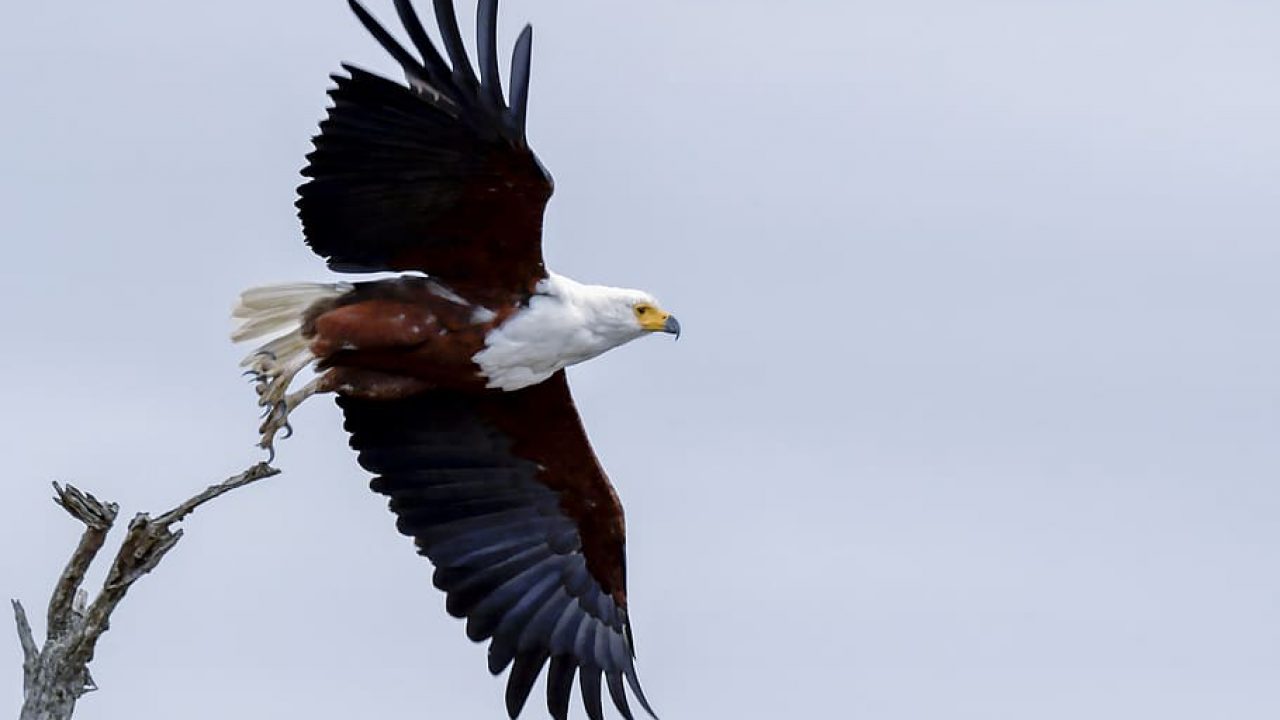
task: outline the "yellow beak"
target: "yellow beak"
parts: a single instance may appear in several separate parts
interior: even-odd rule
[[[641,323],[642,329],[651,332],[662,332],[676,335],[677,339],[681,331],[680,324],[676,318],[669,313],[660,311],[656,313],[649,313],[649,317],[645,318]]]

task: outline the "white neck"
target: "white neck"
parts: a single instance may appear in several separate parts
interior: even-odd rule
[[[491,387],[514,390],[541,382],[565,367],[590,359],[645,334],[633,316],[632,307],[637,302],[653,300],[640,291],[579,283],[565,276],[550,273],[548,278],[540,282],[527,307],[518,311],[486,337],[486,347],[473,357]]]

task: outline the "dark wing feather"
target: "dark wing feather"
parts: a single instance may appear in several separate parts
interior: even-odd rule
[[[562,371],[543,383],[513,392],[457,393],[438,391],[402,400],[376,401],[339,397],[361,466],[376,474],[371,487],[388,496],[400,530],[414,538],[421,553],[437,564],[433,582],[447,594],[447,611],[467,620],[466,634],[475,641],[490,640],[489,670],[496,674],[510,667],[506,698],[512,718],[523,708],[539,673],[547,663],[547,708],[554,718],[565,718],[576,673],[588,716],[599,717],[603,680],[619,712],[630,718],[624,686],[631,684],[633,697],[648,709],[637,680],[626,605],[623,520],[621,506],[588,443]]]
[[[477,19],[477,53],[480,63],[482,87],[484,88],[484,97],[495,107],[502,107],[503,97],[499,72],[499,64],[497,52],[497,14],[498,0],[479,0]]]
[[[478,83],[473,71],[462,40],[452,0],[433,0],[433,7],[445,46],[453,67],[454,78],[460,87],[474,89]]]
[[[298,209],[308,245],[338,271],[419,271],[434,275],[480,299],[522,297],[543,277],[541,234],[543,211],[553,189],[551,178],[528,147],[525,135],[531,35],[528,28],[521,34],[512,57],[511,107],[505,103],[498,73],[496,0],[481,0],[477,26],[482,80],[477,80],[463,46],[451,0],[436,0],[434,6],[449,62],[437,51],[409,0],[395,0],[396,11],[417,54],[403,46],[359,3],[349,0],[356,17],[404,70],[408,86],[346,65],[330,94],[333,104],[321,126],[303,174],[311,179],[299,188]]]
[[[429,70],[431,85],[437,87],[450,87],[450,79],[451,71],[430,39],[410,0],[394,0],[397,14],[409,35],[412,42],[423,58],[425,67]]]
[[[533,28],[527,24],[517,39],[512,59],[510,79],[512,85],[510,107],[511,128],[523,136],[525,132],[530,76]]]
[[[557,720],[567,720],[572,692],[572,688],[576,665],[567,655],[557,655],[552,659],[548,672],[548,713]]]

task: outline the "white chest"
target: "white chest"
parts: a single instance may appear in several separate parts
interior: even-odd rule
[[[539,383],[566,367],[589,359],[640,336],[644,332],[633,317],[631,308],[636,292],[601,286],[583,285],[563,276],[552,273],[538,284],[537,292],[526,305],[487,335],[485,347],[471,357],[485,378],[488,387],[511,391]]]
[[[472,358],[486,378],[488,387],[511,391],[542,382],[565,367],[594,357],[614,346],[586,326],[569,308],[560,303],[540,302],[543,298],[535,298],[531,305],[515,314],[488,334],[485,347]]]

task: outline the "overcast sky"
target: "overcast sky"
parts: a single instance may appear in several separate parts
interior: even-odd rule
[[[1276,324],[1280,287],[1280,7],[1275,2],[1166,0],[821,2],[506,0],[500,34],[507,47],[526,20],[537,26],[529,137],[558,182],[545,232],[550,265],[581,280],[646,287],[683,321],[683,339],[646,338],[570,374],[589,432],[627,507],[632,615],[647,694],[665,718],[862,718],[878,720],[1272,719],[1280,715],[1280,344]],[[250,284],[330,277],[302,243],[292,206],[298,174],[339,61],[395,72],[340,0],[11,2],[0,25],[0,225],[3,235],[4,482],[0,485],[0,591],[25,600],[37,619],[79,530],[50,500],[50,480],[71,481],[133,511],[158,511],[257,460],[255,399],[227,337],[233,297]],[[187,520],[183,542],[122,604],[92,666],[102,690],[83,699],[78,718],[504,718],[501,687],[430,584],[430,573],[355,463],[331,400],[304,406],[277,459],[284,475],[233,494]],[[14,641],[0,641],[0,708],[20,704],[20,651]],[[390,0],[369,0],[379,17],[394,19]],[[541,717],[541,687],[526,712]]]

